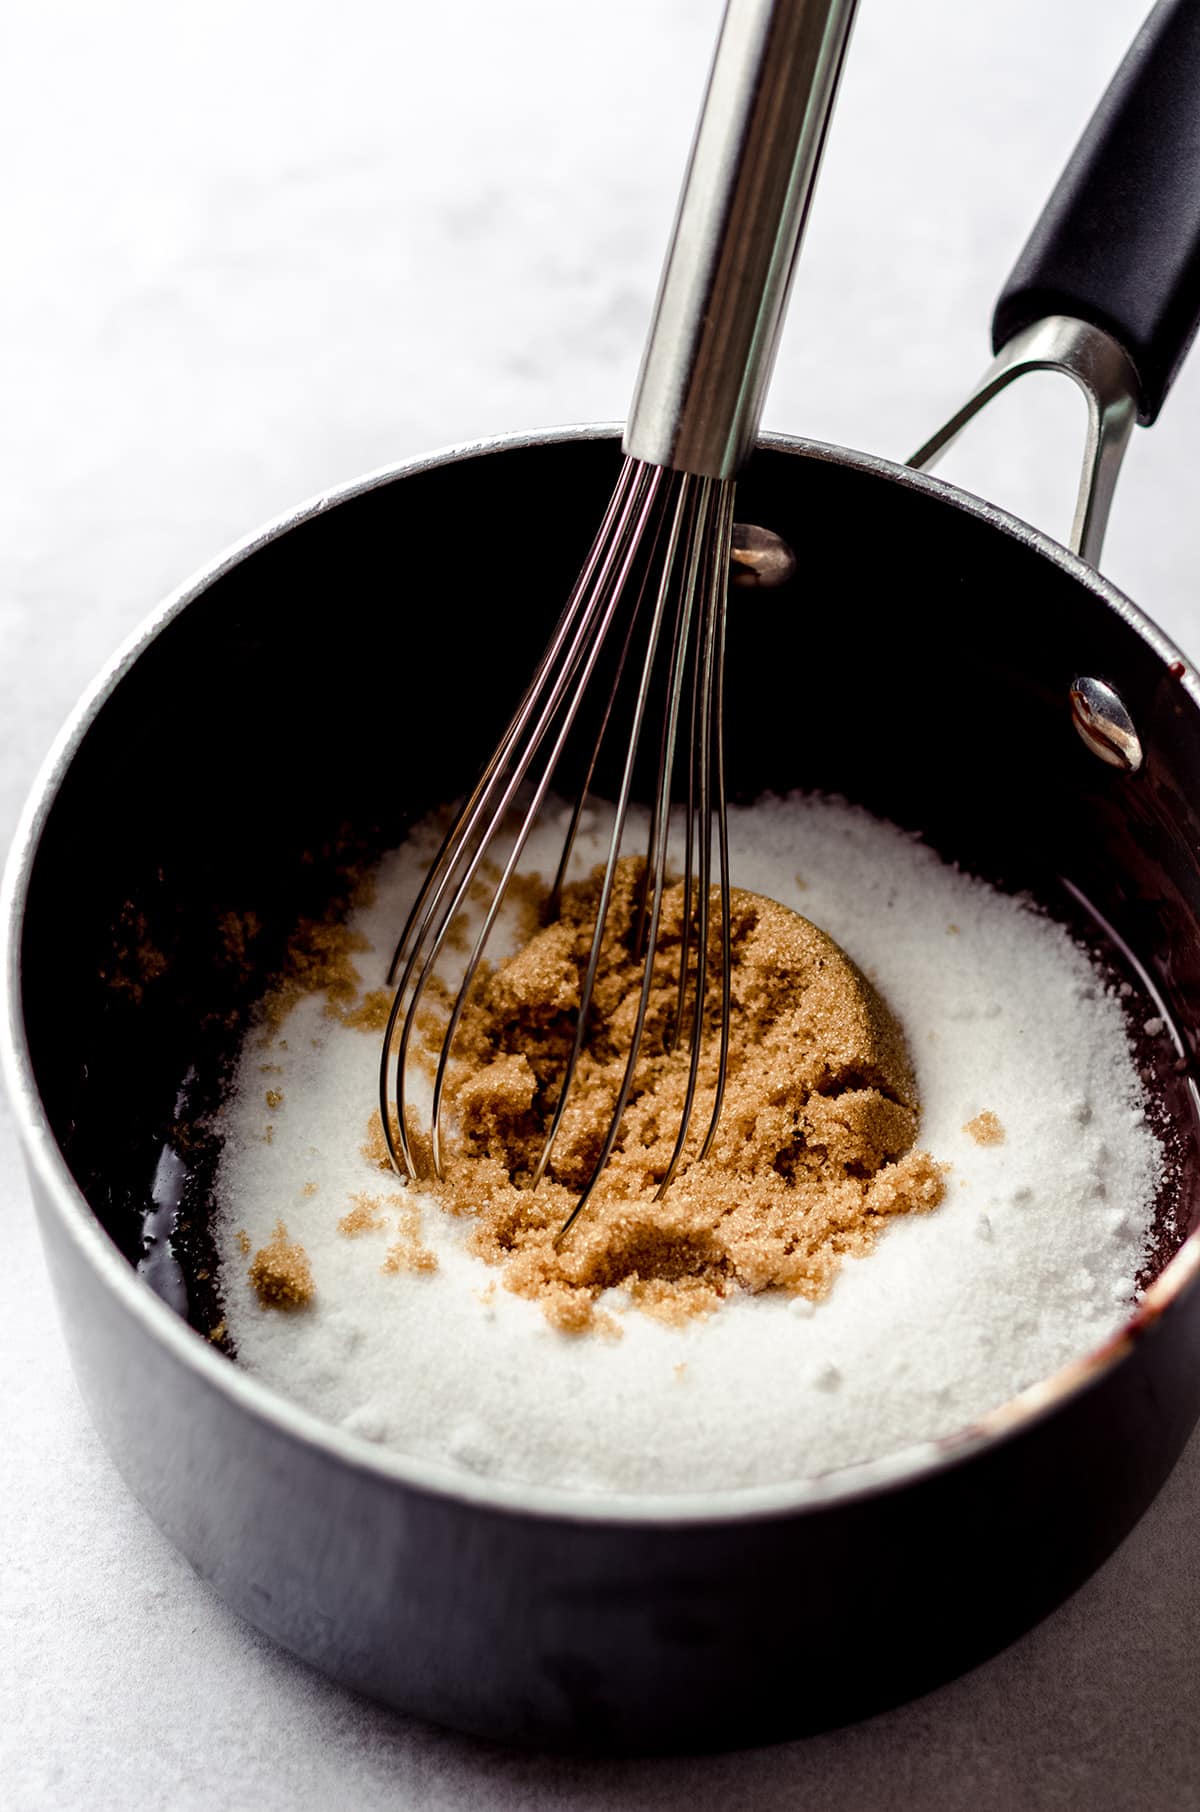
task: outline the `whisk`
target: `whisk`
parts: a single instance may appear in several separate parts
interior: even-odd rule
[[[583,1052],[608,915],[646,737],[656,766],[631,945],[643,973],[628,1056],[596,1162],[558,1239],[583,1211],[616,1145],[644,1042],[673,824],[682,821],[683,942],[669,1048],[688,1037],[688,1081],[674,1149],[657,1191],[661,1197],[675,1175],[691,1136],[710,988],[717,998],[717,1083],[697,1156],[707,1155],[719,1121],[729,1060],[732,966],[723,730],[726,599],[733,533],[735,476],[753,444],[857,0],[728,0],[624,440],[624,463],[595,540],[530,684],[424,880],[397,945],[387,981],[395,990],[381,1052],[378,1105],[392,1163],[409,1180],[421,1174],[407,1088],[408,1063],[418,1017],[457,916],[483,877],[497,873],[446,1022],[436,1063],[427,1149],[434,1174],[442,1176],[442,1116],[454,1039],[506,895],[558,772],[582,758],[582,769],[547,910],[556,911],[602,749],[624,738],[612,824],[571,1048],[532,1183],[545,1176]]]

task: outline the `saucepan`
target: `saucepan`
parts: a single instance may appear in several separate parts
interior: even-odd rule
[[[950,1439],[823,1476],[750,1490],[607,1499],[462,1476],[327,1427],[242,1371],[208,1337],[219,1320],[205,1214],[212,1155],[201,1135],[184,1151],[170,1206],[171,1277],[138,1272],[163,1142],[217,1099],[235,1017],[260,988],[290,924],[329,882],[321,862],[350,836],[384,840],[467,785],[529,671],[585,549],[621,457],[615,432],[590,428],[488,441],[395,467],[318,498],[235,547],[174,595],[100,677],[63,733],[26,809],[5,879],[9,1013],[3,1053],[63,1326],[89,1412],[131,1489],[204,1579],[252,1623],[340,1681],[430,1719],[514,1742],[624,1751],[746,1744],[829,1726],[921,1691],[998,1650],[1070,1593],[1125,1535],[1167,1476],[1200,1410],[1197,1029],[1200,1024],[1200,687],[1188,659],[1094,567],[1116,465],[1134,421],[1156,416],[1200,307],[1200,12],[1184,0],[1157,6],[1073,158],[996,309],[997,364],[962,413],[921,454],[928,460],[988,394],[1031,365],[1064,369],[1088,393],[1091,428],[1073,550],[921,472],[845,449],[768,436],[739,482],[738,511],[804,551],[799,579],[731,611],[727,674],[729,784],[738,797],[805,786],[848,794],[1004,885],[1069,897],[1128,966],[1174,1034],[1153,1081],[1172,1121],[1174,1181],[1143,1295],[1117,1338]],[[464,537],[520,590],[521,610],[494,613],[443,556]],[[220,927],[252,907],[259,917],[254,960],[236,960]],[[537,558],[513,557],[537,499]],[[803,598],[852,601],[853,609],[805,609]]]

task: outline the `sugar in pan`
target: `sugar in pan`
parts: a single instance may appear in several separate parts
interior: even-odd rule
[[[227,1328],[240,1364],[319,1415],[379,1443],[483,1475],[598,1493],[718,1490],[805,1477],[952,1433],[1112,1334],[1130,1312],[1147,1249],[1164,1159],[1136,1068],[1120,992],[1068,930],[1033,904],[956,870],[916,838],[845,802],[797,795],[730,809],[731,866],[736,885],[792,908],[831,936],[877,989],[906,1033],[920,1106],[916,1142],[940,1176],[938,1205],[889,1215],[878,1237],[853,1242],[819,1280],[753,1290],[737,1279],[699,1314],[659,1315],[627,1283],[604,1290],[578,1332],[554,1322],[535,1293],[515,1294],[470,1215],[381,1171],[368,1120],[375,1095],[380,989],[395,933],[433,849],[429,825],[381,863],[338,948],[344,967],[278,994],[244,1044],[223,1118],[217,1218]],[[528,866],[552,874],[561,830],[549,821],[535,835]],[[603,859],[604,823],[584,828],[578,868]],[[505,933],[514,949],[524,935],[517,908]]]

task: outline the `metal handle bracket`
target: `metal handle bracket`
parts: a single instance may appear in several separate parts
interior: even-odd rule
[[[1086,397],[1088,422],[1076,508],[1068,545],[1094,566],[1098,565],[1120,466],[1137,416],[1138,382],[1131,362],[1119,343],[1103,329],[1070,316],[1052,314],[1017,332],[1003,347],[965,403],[906,463],[915,470],[929,471],[967,425],[997,395],[1025,373],[1040,370],[1058,371],[1073,379]]]

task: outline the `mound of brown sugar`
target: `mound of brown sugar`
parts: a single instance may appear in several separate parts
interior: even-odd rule
[[[613,1155],[586,1209],[561,1245],[554,1242],[598,1158],[627,1061],[644,964],[631,947],[641,882],[642,864],[630,858],[619,865],[582,1055],[545,1179],[530,1189],[569,1057],[599,893],[599,875],[564,890],[560,915],[479,985],[463,1016],[447,1094],[457,1132],[447,1156],[442,1199],[451,1211],[472,1217],[471,1249],[500,1267],[510,1290],[540,1300],[552,1324],[573,1331],[591,1326],[601,1291],[622,1286],[642,1308],[670,1321],[711,1310],[734,1291],[777,1289],[814,1299],[826,1293],[843,1257],[868,1253],[889,1216],[933,1209],[944,1194],[941,1170],[928,1154],[914,1149],[920,1105],[902,1031],[881,996],[830,937],[781,904],[737,889],[732,892],[732,1007],[727,1087],[718,1131],[706,1159],[698,1156],[712,1112],[718,1065],[720,952],[715,922],[710,932],[710,983],[696,1105],[682,1163],[663,1201],[654,1199],[673,1152],[688,1083],[688,1039],[670,1049],[683,945],[683,887],[666,891],[641,1056]],[[694,966],[697,934],[692,924],[688,973]]]
[[[311,1265],[304,1247],[290,1240],[283,1220],[277,1220],[271,1240],[257,1251],[248,1269],[249,1279],[264,1307],[290,1310],[303,1307],[309,1303],[315,1294]]]
[[[982,1146],[996,1145],[1005,1142],[1005,1133],[1004,1128],[997,1115],[991,1110],[984,1110],[975,1116],[964,1125],[963,1130],[978,1144]]]

